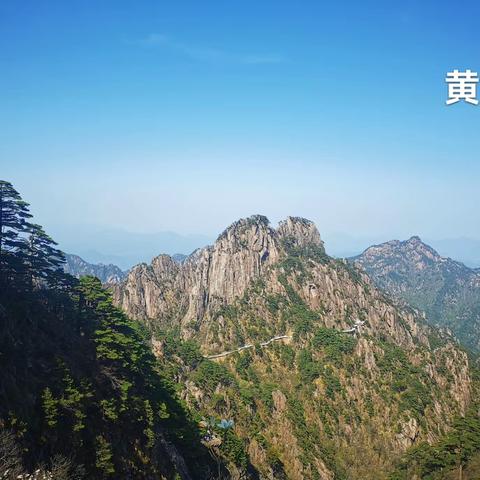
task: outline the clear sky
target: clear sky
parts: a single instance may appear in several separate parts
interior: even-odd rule
[[[445,73],[455,68],[480,70],[479,1],[410,1],[177,1],[1,0],[0,5],[0,177],[12,181],[31,204],[37,220],[52,232],[104,227],[140,232],[168,231],[213,235],[239,217],[261,212],[275,221],[292,214],[314,219],[322,233],[343,232],[356,236],[407,237],[414,234],[432,238],[465,237],[480,238],[478,187],[480,176],[480,107],[462,104],[446,107]]]

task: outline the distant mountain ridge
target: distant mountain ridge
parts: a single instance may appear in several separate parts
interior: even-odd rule
[[[124,279],[128,272],[122,271],[118,266],[111,264],[106,265],[102,264],[94,264],[87,262],[77,255],[71,254],[66,254],[66,263],[64,267],[65,272],[70,274],[78,278],[90,275],[97,277],[102,283],[118,283]]]
[[[89,263],[115,264],[123,270],[127,270],[136,264],[149,261],[160,252],[172,255],[178,253],[189,254],[196,249],[209,243],[214,239],[209,236],[200,234],[185,235],[174,232],[143,233],[127,231],[119,228],[104,228],[88,225],[75,225],[68,228],[61,228],[53,232],[54,237],[63,251],[75,253]]]
[[[378,286],[394,297],[400,299],[425,312],[427,320],[432,324],[442,327],[448,327],[464,345],[476,351],[480,351],[480,270],[470,268],[462,263],[440,255],[437,251],[423,242],[417,235],[405,241],[394,240],[367,248],[362,254],[351,259],[356,265],[364,269]]]

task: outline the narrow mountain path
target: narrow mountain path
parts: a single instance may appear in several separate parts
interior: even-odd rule
[[[254,344],[246,344],[233,350],[223,352],[218,354],[210,355],[204,355],[203,357],[207,359],[213,359],[225,357],[235,353],[237,353],[243,350],[249,349],[254,347]],[[260,345],[262,347],[268,346],[270,344],[275,341],[286,339],[290,339],[293,337],[286,335],[278,335],[280,336],[275,336],[264,342],[261,342]]]

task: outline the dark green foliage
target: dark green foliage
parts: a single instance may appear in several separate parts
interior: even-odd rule
[[[429,344],[431,349],[434,350],[443,347],[447,343],[445,339],[441,337],[441,336],[438,331],[439,330],[434,330],[432,329],[428,337]]]
[[[356,343],[356,339],[352,336],[333,329],[324,328],[316,329],[312,342],[312,347],[317,350],[321,349],[325,353],[327,361],[336,362],[340,361],[341,357],[346,354],[348,355],[352,355],[354,351]]]
[[[197,428],[161,373],[147,343],[144,330],[113,306],[110,295],[95,277],[85,277],[79,282],[57,273],[64,256],[53,247],[54,243],[40,227],[26,222],[29,216],[26,206],[5,182],[0,182],[0,201],[3,193],[3,206],[1,235],[3,280],[0,290],[0,439],[8,429],[13,434],[20,453],[17,464],[21,471],[33,471],[37,466],[58,464],[57,458],[71,459],[71,471],[80,472],[77,466],[84,465],[85,479],[128,478],[174,478],[176,466],[164,445],[166,441],[183,456],[197,478],[210,478],[212,464],[201,444]],[[187,342],[178,347],[179,355],[191,364],[199,357],[195,346]],[[66,478],[81,478],[69,474]]]
[[[218,385],[229,386],[234,383],[234,379],[228,369],[222,365],[206,359],[204,359],[198,366],[192,377],[193,381],[210,393],[213,393]]]
[[[313,243],[305,246],[298,246],[295,237],[288,238],[287,236],[282,242],[287,255],[286,259],[279,264],[280,267],[284,268],[287,273],[294,271],[304,273],[304,264],[305,260],[311,260],[320,263],[327,263],[330,259],[322,245],[318,245]]]
[[[338,378],[334,372],[330,367],[325,367],[323,371],[323,378],[325,382],[326,393],[329,398],[333,399],[337,393],[341,392],[342,389],[341,384]]]
[[[288,416],[291,421],[295,431],[299,444],[303,451],[302,461],[304,465],[312,468],[313,472],[318,471],[313,458],[315,454],[320,454],[323,460],[326,464],[335,474],[335,479],[342,480],[346,478],[341,468],[339,468],[334,459],[334,453],[328,441],[320,436],[317,428],[313,427],[307,420],[305,415],[305,411],[301,401],[296,398],[288,398]]]
[[[63,287],[72,282],[70,278],[62,272],[65,261],[64,254],[56,248],[56,244],[43,230],[41,226],[28,222],[31,217],[27,203],[22,200],[19,194],[9,182],[0,180],[0,287],[8,283],[11,290],[14,286],[16,290],[32,290],[34,285],[43,282],[50,286]]]
[[[278,385],[269,383],[261,383],[258,387],[258,392],[259,392],[258,396],[265,406],[270,413],[273,409],[273,405],[274,407],[273,401],[272,392],[277,389],[278,389]]]
[[[426,321],[435,326],[447,327],[452,331],[462,344],[476,352],[480,353],[480,288],[478,282],[478,272],[460,263],[448,258],[443,258],[434,250],[419,239],[414,237],[409,240],[392,244],[384,244],[374,251],[370,250],[369,254],[363,254],[355,258],[379,287],[412,306],[426,313]],[[442,339],[437,335],[432,339],[432,349],[441,346]]]
[[[276,315],[280,310],[285,301],[284,297],[283,297],[279,295],[267,295],[265,298],[266,305],[268,309],[272,315]]]
[[[296,340],[303,337],[308,333],[312,332],[315,322],[319,319],[319,315],[311,310],[305,306],[300,304],[295,304],[290,306],[285,315],[289,320],[291,322],[293,322],[294,333],[294,337]]]
[[[115,473],[115,468],[113,462],[113,456],[111,444],[101,435],[96,436],[96,459],[95,466],[102,476],[106,477],[110,476]]]
[[[222,444],[220,450],[227,458],[241,469],[245,470],[249,464],[248,457],[245,451],[245,446],[242,440],[238,438],[235,434],[231,429],[221,431],[222,440]]]
[[[58,279],[60,280],[62,275],[61,273],[63,265],[65,261],[64,253],[54,247],[57,245],[51,237],[46,234],[41,226],[32,223],[28,228],[28,235],[27,240],[28,244],[27,253],[27,263],[30,274],[35,277],[40,278],[52,284]]]
[[[157,335],[163,342],[163,347],[165,355],[170,356],[177,356],[182,360],[184,364],[190,367],[195,367],[203,358],[198,345],[194,340],[182,340],[178,332],[176,331],[170,331],[170,332]]]
[[[48,426],[52,428],[56,426],[58,421],[58,400],[54,399],[49,387],[46,387],[43,392],[42,397],[42,404],[44,417],[46,422]]]
[[[247,379],[249,378],[249,368],[252,362],[252,355],[248,350],[239,354],[238,353],[235,364],[235,368],[237,372],[242,378]]]
[[[239,220],[235,222],[226,229],[219,235],[218,240],[223,238],[227,235],[230,230],[235,229],[239,229],[240,233],[242,233],[242,230],[245,230],[253,226],[260,225],[267,227],[270,223],[267,217],[259,214],[255,214],[247,218]]]
[[[300,375],[301,381],[307,384],[312,382],[321,375],[321,365],[317,362],[312,361],[312,354],[308,349],[303,349],[298,352],[297,358],[297,362]]]
[[[29,469],[60,454],[84,465],[89,479],[132,475],[136,478],[145,478],[157,472],[175,472],[167,456],[158,457],[158,452],[163,450],[158,435],[169,438],[200,472],[208,470],[209,459],[204,459],[196,428],[166,383],[156,370],[156,361],[145,342],[140,328],[112,305],[109,294],[102,288],[98,279],[85,276],[71,294],[58,294],[53,301],[45,291],[38,298],[26,293],[0,298],[2,306],[8,316],[0,318],[1,350],[3,354],[2,387],[0,394],[0,419],[17,434],[25,451],[25,468]],[[8,343],[12,335],[20,342],[21,350]],[[11,417],[12,412],[17,414],[14,422]],[[58,317],[57,310],[63,313]]]
[[[398,347],[388,343],[382,343],[383,352],[383,356],[377,359],[377,365],[381,371],[387,378],[391,378],[388,388],[398,394],[400,410],[403,411],[408,410],[420,420],[422,420],[425,409],[432,401],[430,386],[430,380],[427,374],[418,367],[414,366],[407,358],[404,351]]]
[[[480,420],[478,408],[471,408],[465,417],[456,420],[451,431],[447,434],[437,443],[433,445],[422,443],[409,450],[404,456],[394,473],[390,476],[390,480],[409,480],[414,477],[424,480],[440,480],[446,477],[446,472],[459,471],[460,467],[464,467],[474,456],[480,452]],[[456,476],[451,478],[461,478]]]
[[[293,325],[294,335],[294,339],[297,340],[304,337],[308,334],[312,332],[315,324],[320,318],[320,314],[310,309],[288,281],[284,275],[279,275],[279,280],[286,292],[288,300],[288,305],[282,313],[283,320],[288,324]]]
[[[20,250],[25,249],[25,238],[21,235],[27,231],[29,225],[28,220],[31,216],[28,209],[28,204],[22,200],[19,194],[9,182],[0,179],[0,284],[14,278],[15,273],[23,271],[25,258],[17,254]]]
[[[289,345],[282,345],[280,349],[279,348],[279,353],[282,363],[287,366],[292,366],[294,362],[295,358],[295,350]]]

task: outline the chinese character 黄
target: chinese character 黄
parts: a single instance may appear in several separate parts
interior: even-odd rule
[[[477,84],[479,81],[478,73],[470,71],[469,69],[464,72],[461,72],[456,69],[452,72],[448,72],[445,80],[448,84],[448,96],[449,98],[446,102],[447,106],[458,102],[462,100],[474,105],[478,105],[477,94]]]

